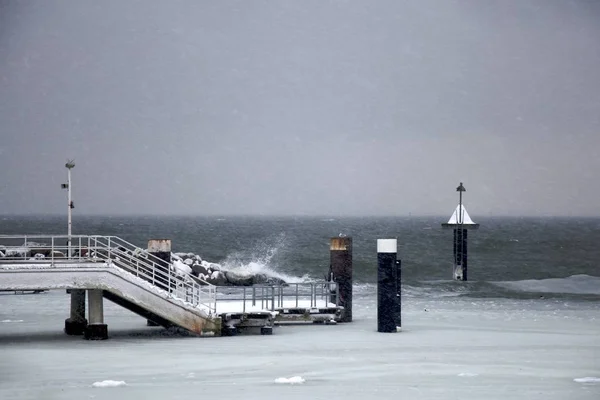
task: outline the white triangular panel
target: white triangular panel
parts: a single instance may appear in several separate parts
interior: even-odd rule
[[[463,205],[458,205],[455,210],[447,224],[461,224],[459,223],[468,224],[475,224],[471,219],[468,213]]]

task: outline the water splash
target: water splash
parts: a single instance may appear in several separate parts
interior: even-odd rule
[[[310,281],[310,277],[306,275],[300,277],[290,275],[280,272],[280,267],[277,263],[277,255],[285,250],[287,246],[286,234],[282,233],[259,243],[253,248],[246,251],[240,251],[230,254],[221,264],[222,270],[232,272],[244,276],[249,276],[261,274],[270,277],[281,279],[288,283],[301,283]]]

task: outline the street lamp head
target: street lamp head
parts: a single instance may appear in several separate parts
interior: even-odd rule
[[[71,169],[75,167],[75,165],[74,160],[68,160],[66,164],[65,163],[65,167],[68,169]]]
[[[461,183],[460,181],[460,185],[457,187],[456,191],[461,192],[466,192],[465,186],[464,188],[462,181]]]

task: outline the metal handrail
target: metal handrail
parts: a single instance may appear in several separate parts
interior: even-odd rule
[[[217,291],[216,302],[232,302],[230,301],[242,302],[242,312],[246,312],[247,302],[252,306],[256,306],[260,303],[260,309],[274,311],[281,308],[296,308],[303,307],[301,303],[302,299],[310,301],[310,308],[318,308],[319,299],[327,304],[331,303],[338,307],[340,306],[339,286],[337,282],[329,281],[323,281],[321,282],[291,283],[286,285],[263,285],[236,287],[226,286],[216,287]],[[286,299],[292,299],[292,306],[286,305]]]
[[[173,263],[168,263],[152,254],[116,236],[86,235],[72,235],[70,246],[68,242],[68,235],[0,235],[0,253],[0,263],[13,262],[22,263],[49,264],[54,267],[57,262],[63,263],[101,262],[131,274],[166,292],[168,296],[187,302],[195,307],[202,306],[208,308],[210,314],[216,313],[216,291],[215,286],[201,279],[182,274],[176,272]],[[23,243],[11,246],[1,244],[17,240]],[[31,257],[32,252],[45,255],[43,257]],[[42,240],[49,240],[50,244],[39,242]]]

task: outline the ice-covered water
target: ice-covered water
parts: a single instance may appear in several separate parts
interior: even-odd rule
[[[188,399],[192,397],[268,399],[339,399],[392,398],[428,399],[600,399],[600,310],[594,302],[573,302],[554,299],[517,300],[513,299],[421,298],[404,298],[403,332],[391,334],[376,333],[376,296],[358,292],[355,302],[355,321],[350,324],[276,327],[273,336],[244,336],[217,338],[198,338],[179,336],[159,328],[145,326],[145,320],[109,302],[105,305],[105,317],[111,338],[107,341],[89,342],[77,337],[68,337],[61,332],[69,305],[69,297],[60,291],[34,295],[0,295],[0,321],[0,334],[0,399]],[[127,383],[118,385],[109,383],[95,384],[109,381]]]

